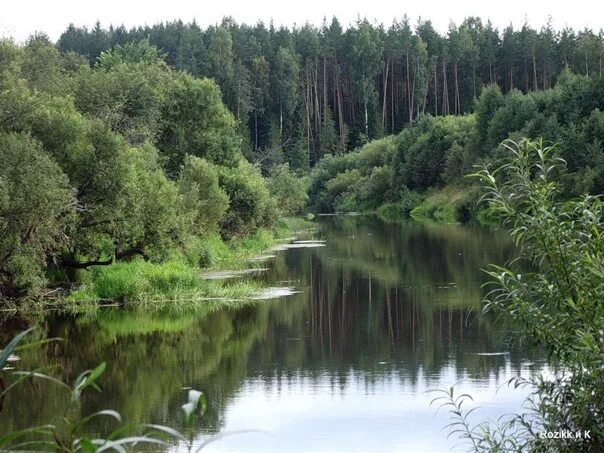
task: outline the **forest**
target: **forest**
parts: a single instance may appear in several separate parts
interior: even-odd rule
[[[566,162],[567,173],[560,176],[564,197],[569,198],[586,193],[597,195],[604,192],[604,78],[578,75],[565,69],[552,89],[524,94],[517,90],[504,94],[496,84],[487,85],[475,102],[473,114],[439,117],[423,115],[398,135],[372,141],[354,152],[324,158],[312,169],[310,192],[312,206],[319,211],[362,211],[379,209],[384,215],[394,217],[407,215],[450,222],[464,222],[478,219],[489,223],[489,212],[477,203],[481,190],[475,181],[465,177],[478,165],[495,165],[511,155],[502,142],[507,139],[519,141],[523,138],[542,139],[546,144],[555,145],[558,153]]]
[[[474,111],[474,103],[484,85],[497,84],[504,94],[518,89],[524,93],[548,90],[554,86],[564,68],[589,77],[602,75],[604,52],[603,31],[556,29],[550,24],[536,30],[527,23],[519,29],[509,26],[500,30],[476,17],[469,17],[458,25],[452,23],[446,33],[439,33],[428,19],[413,24],[407,16],[386,26],[361,19],[345,28],[335,17],[318,27],[308,24],[291,28],[259,22],[255,25],[239,24],[230,18],[204,29],[195,23],[171,22],[129,29],[122,26],[105,28],[97,23],[92,29],[70,25],[56,44],[62,53],[75,52],[86,57],[93,67],[103,51],[144,40],[162,52],[168,65],[196,76],[212,78],[221,88],[225,104],[237,119],[246,142],[246,155],[266,167],[285,160],[292,168],[306,169],[327,154],[339,154],[363,145],[370,140],[397,133],[424,113],[435,116],[458,115]]]
[[[283,216],[301,213],[307,207],[316,212],[377,210],[394,218],[407,215],[457,222],[489,217],[477,209],[478,188],[464,177],[477,164],[496,161],[507,154],[500,144],[506,138],[537,137],[556,143],[570,170],[564,181],[567,195],[604,191],[604,163],[601,150],[604,134],[603,34],[591,31],[555,30],[551,27],[498,30],[476,18],[468,18],[442,36],[425,20],[412,26],[406,17],[387,28],[362,19],[345,30],[335,18],[319,27],[308,25],[292,28],[238,24],[227,17],[218,25],[203,29],[195,23],[171,22],[131,29],[69,26],[55,44],[44,34],[34,34],[22,46],[5,39],[0,45],[1,215],[0,292],[9,297],[35,294],[47,286],[84,287],[77,297],[114,299],[162,288],[172,277],[198,291],[191,269],[215,265],[225,253],[222,244],[250,239],[246,245],[266,246]],[[99,268],[118,262],[119,278],[148,274],[147,263],[154,263],[163,283],[146,282],[143,289],[120,283]]]

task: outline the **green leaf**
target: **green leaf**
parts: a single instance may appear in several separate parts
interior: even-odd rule
[[[61,338],[55,337],[57,338],[52,338],[44,339],[26,343],[26,344],[15,347],[15,351],[23,351],[33,349],[49,343],[63,341],[63,339]]]
[[[146,424],[143,426],[150,428],[150,429],[160,431],[165,433],[169,435],[186,443],[188,443],[188,441],[184,435],[177,430],[167,426],[151,424]]]
[[[28,435],[33,434],[37,434],[52,435],[52,430],[56,427],[53,425],[42,425],[44,426],[30,428],[17,431],[8,434],[0,437],[0,447],[4,446],[9,444],[15,440]]]
[[[97,450],[97,448],[90,440],[86,439],[80,439],[78,442],[78,446],[80,447],[82,452],[87,453],[95,453]]]
[[[82,427],[91,420],[99,416],[106,416],[114,418],[119,424],[122,421],[121,416],[117,411],[113,410],[101,410],[87,416],[81,420],[75,425],[75,429]]]
[[[120,439],[113,441],[108,440],[101,444],[97,450],[98,453],[112,449],[117,449],[123,445],[134,445],[140,443],[147,443],[165,446],[169,445],[167,443],[161,440],[154,438],[143,436],[134,436]]]
[[[15,336],[4,349],[0,351],[0,372],[4,368],[8,359],[16,348],[18,344],[27,334],[31,332],[35,328],[30,328]]]
[[[74,384],[73,391],[73,398],[78,400],[83,390],[90,386],[91,386],[100,392],[100,388],[96,385],[95,380],[105,371],[106,367],[106,362],[102,362],[102,363],[92,370],[88,370],[79,375]]]
[[[47,380],[59,385],[69,390],[72,390],[69,386],[62,381],[52,376],[37,372],[33,371],[17,371],[12,373],[15,375],[22,376],[26,378],[29,377]]]

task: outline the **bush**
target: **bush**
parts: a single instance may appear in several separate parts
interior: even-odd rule
[[[387,203],[381,206],[378,211],[379,215],[386,220],[395,221],[410,217],[411,212],[422,202],[422,198],[419,194],[407,190],[404,194],[400,196],[399,201],[391,203]]]
[[[139,148],[129,147],[123,151],[128,162],[128,171],[124,179],[125,190],[116,199],[119,211],[117,218],[113,220],[115,226],[111,232],[116,257],[127,259],[135,255],[140,255],[157,260],[165,259],[172,248],[180,244],[182,240],[190,229],[190,219],[183,212],[181,195],[175,182],[167,178],[158,162],[157,150],[149,145]]]
[[[231,166],[236,166],[241,156],[241,139],[237,136],[235,119],[222,102],[220,90],[214,81],[207,79],[196,79],[188,74],[182,73],[169,86],[166,95],[166,101],[162,108],[162,115],[161,119],[163,127],[159,135],[157,146],[169,159],[168,168],[173,173],[177,172],[187,154],[204,158],[213,164]]]
[[[216,232],[228,209],[229,203],[229,197],[219,185],[218,171],[217,167],[203,159],[193,156],[186,156],[179,176],[178,183],[185,210],[193,215],[193,232],[202,236]]]
[[[327,182],[326,187],[325,204],[332,210],[338,209],[341,205],[342,198],[347,194],[351,197],[354,197],[354,187],[361,179],[361,175],[358,169],[352,169],[338,174],[332,179]],[[337,203],[339,199],[341,203]]]
[[[519,258],[507,267],[491,266],[492,290],[487,297],[485,309],[510,316],[522,325],[525,335],[548,350],[557,370],[552,379],[543,378],[532,381],[538,390],[534,400],[538,410],[533,420],[520,419],[520,426],[526,427],[528,439],[527,449],[538,451],[604,451],[604,445],[604,336],[604,286],[601,281],[604,276],[604,207],[600,198],[586,195],[577,200],[560,201],[560,186],[556,181],[564,170],[564,162],[554,157],[552,148],[544,147],[543,143],[525,140],[519,143],[507,142],[510,155],[504,166],[493,172],[486,169],[477,174],[485,185],[486,197],[492,209],[499,214],[519,248]],[[567,431],[572,432],[591,431],[591,438],[571,439],[543,439],[537,434],[542,431]],[[530,263],[536,272],[526,273],[520,267],[519,262]]]
[[[390,168],[386,165],[379,167],[374,167],[369,175],[362,179],[354,189],[359,207],[364,210],[369,209],[374,209],[381,205],[390,198],[391,193],[390,178]]]
[[[290,216],[300,214],[307,205],[309,200],[308,193],[308,178],[298,175],[290,170],[288,164],[285,164],[276,166],[272,169],[270,177],[267,181],[267,185],[273,199],[276,203],[279,210],[283,215]]]
[[[388,137],[368,143],[358,150],[339,156],[326,155],[316,166],[311,173],[309,193],[311,204],[315,210],[327,212],[333,211],[337,205],[343,209],[345,204],[348,210],[360,210],[374,208],[385,201],[384,197],[391,193],[390,181],[384,177],[396,148],[396,137]],[[348,195],[344,195],[345,187],[336,188],[346,181],[350,181],[351,176],[359,183],[359,187],[351,187]],[[340,199],[340,203],[333,203],[336,198]],[[345,176],[340,175],[347,172],[353,172]],[[358,188],[362,193],[355,193]],[[344,197],[347,201],[343,202]]]
[[[56,163],[42,150],[40,143],[23,134],[0,134],[0,225],[0,296],[14,296],[33,291],[44,284],[44,272],[46,264],[66,241],[65,233],[74,213],[75,199],[67,178]]]
[[[273,227],[278,217],[275,201],[271,199],[267,186],[258,169],[247,161],[241,160],[238,166],[232,167],[220,167],[219,174],[219,184],[227,194],[230,200],[229,208],[221,223],[221,233],[223,237],[228,238],[235,236],[246,236],[252,234],[260,227]]]
[[[393,188],[405,186],[412,190],[425,190],[431,187],[439,187],[448,182],[453,182],[462,178],[470,164],[476,137],[476,118],[474,115],[450,116],[436,118],[424,117],[415,125],[410,127],[409,132],[402,132],[398,148],[393,160]]]

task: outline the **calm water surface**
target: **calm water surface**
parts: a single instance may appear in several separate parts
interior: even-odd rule
[[[450,451],[457,442],[447,437],[448,414],[429,406],[435,395],[425,392],[459,383],[459,390],[471,393],[479,407],[473,420],[494,419],[519,409],[526,394],[504,385],[511,377],[538,369],[543,364],[532,351],[508,345],[512,333],[506,326],[480,314],[484,277],[480,269],[491,262],[503,264],[514,252],[503,233],[481,229],[419,224],[387,225],[373,217],[320,217],[314,237],[326,240],[325,247],[294,249],[278,253],[261,279],[269,286],[294,286],[301,292],[237,310],[223,310],[210,313],[134,313],[108,309],[96,315],[76,317],[56,314],[34,321],[39,325],[38,336],[59,336],[68,340],[25,355],[20,366],[57,365],[57,373],[69,380],[85,369],[107,360],[108,368],[101,380],[102,394],[87,394],[79,408],[72,407],[61,389],[42,383],[22,387],[6,400],[0,416],[0,432],[47,422],[62,413],[80,410],[84,413],[106,408],[116,408],[127,422],[138,423],[148,422],[178,426],[180,408],[188,386],[206,391],[210,407],[198,434],[200,442],[217,433],[244,429],[262,431],[226,437],[208,446],[206,452],[427,452]],[[26,323],[7,318],[2,323],[3,342]]]

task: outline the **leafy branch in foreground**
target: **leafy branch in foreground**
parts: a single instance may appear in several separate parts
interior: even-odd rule
[[[501,416],[495,424],[486,420],[473,426],[469,419],[471,414],[479,408],[477,407],[467,409],[462,406],[471,404],[474,400],[471,395],[467,393],[456,395],[454,385],[448,389],[439,389],[428,391],[440,395],[431,400],[431,405],[438,404],[438,410],[443,409],[448,410],[450,423],[445,427],[449,430],[448,438],[455,436],[471,445],[472,451],[482,453],[523,451],[532,435],[533,431],[531,422],[526,414]]]
[[[485,310],[505,315],[517,321],[528,337],[548,351],[555,371],[553,378],[536,377],[524,382],[537,388],[528,401],[533,404],[531,417],[515,415],[508,426],[522,426],[524,430],[509,430],[500,426],[500,440],[489,438],[490,432],[481,431],[479,438],[490,441],[491,449],[502,451],[604,451],[604,286],[602,282],[604,275],[604,210],[600,197],[585,196],[577,200],[563,200],[561,186],[555,181],[565,170],[565,162],[555,156],[555,147],[545,147],[542,141],[523,140],[518,143],[508,141],[504,143],[510,154],[504,165],[492,171],[488,167],[473,175],[481,180],[486,188],[483,198],[500,217],[518,247],[518,258],[506,266],[493,265],[486,271],[492,280],[486,285],[491,288],[485,300]],[[447,403],[457,417],[462,417],[461,404],[451,393]],[[552,438],[542,433],[575,433],[572,437]],[[475,432],[466,426],[464,437],[476,442]],[[475,450],[482,451],[474,442]],[[524,272],[528,266],[533,272]]]
[[[195,436],[195,427],[204,415],[207,408],[207,400],[203,392],[193,389],[189,389],[187,397],[187,402],[181,406],[182,419],[185,430],[185,433],[166,426],[153,424],[147,424],[144,426],[150,430],[148,436],[155,436],[159,434],[167,435],[168,437],[183,443],[188,452],[192,452],[196,453],[202,450],[209,444],[228,436],[250,432],[264,433],[263,431],[255,430],[241,430],[221,433],[210,437],[204,441],[197,444]]]

